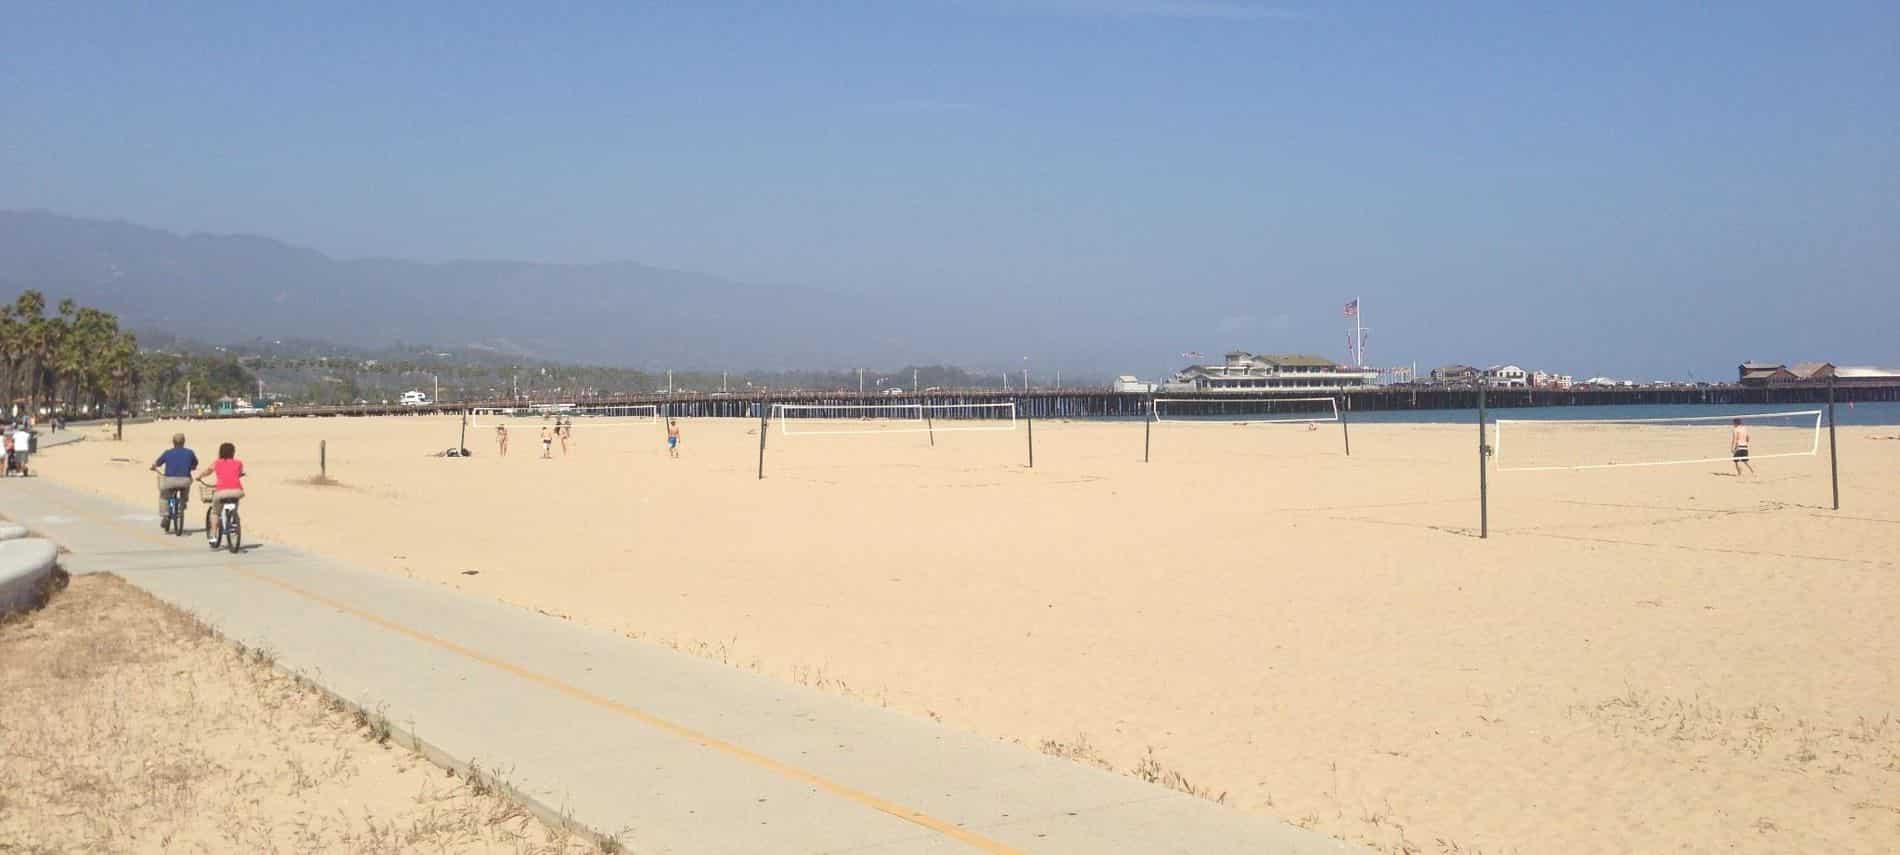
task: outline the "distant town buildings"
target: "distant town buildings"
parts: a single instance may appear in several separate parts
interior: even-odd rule
[[[1232,351],[1225,354],[1223,362],[1216,365],[1192,365],[1177,373],[1167,388],[1183,391],[1243,393],[1286,390],[1324,392],[1370,385],[1378,375],[1378,370],[1343,366],[1323,357],[1306,354],[1255,354],[1243,351]]]

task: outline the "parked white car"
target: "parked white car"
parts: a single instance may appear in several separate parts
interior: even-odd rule
[[[424,406],[431,403],[427,394],[417,390],[414,390],[403,393],[399,402],[403,406]]]

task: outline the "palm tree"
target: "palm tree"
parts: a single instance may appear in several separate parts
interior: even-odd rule
[[[21,293],[14,303],[14,314],[20,326],[20,354],[28,369],[27,374],[30,392],[27,402],[27,413],[32,414],[36,408],[39,385],[44,364],[47,337],[46,320],[44,316],[45,298],[41,292],[30,289]]]
[[[11,416],[18,385],[18,372],[24,357],[24,330],[16,315],[15,307],[11,305],[0,305],[0,363],[4,364],[6,391],[5,403],[7,415]]]

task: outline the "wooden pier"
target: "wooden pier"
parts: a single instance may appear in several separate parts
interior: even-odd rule
[[[881,405],[1017,403],[1018,416],[1042,419],[1089,418],[1140,418],[1148,412],[1152,397],[1180,400],[1230,401],[1235,399],[1308,398],[1329,394],[1306,389],[1246,394],[1164,392],[1156,395],[1078,388],[1028,391],[961,390],[897,396],[843,392],[773,392],[749,394],[643,394],[536,400],[535,404],[573,404],[577,406],[655,405],[662,414],[684,418],[758,418],[762,407],[779,404]],[[1493,409],[1556,406],[1686,405],[1817,405],[1827,402],[1827,385],[1821,382],[1764,386],[1725,385],[1571,389],[1486,388],[1486,407]],[[1478,391],[1470,387],[1408,385],[1359,388],[1335,394],[1351,412],[1465,409],[1477,408]],[[283,407],[229,418],[456,414],[470,409],[526,407],[526,401],[482,400],[413,406],[373,405]],[[1900,383],[1842,383],[1836,389],[1837,402],[1900,402]],[[980,417],[984,411],[974,409],[969,417]]]

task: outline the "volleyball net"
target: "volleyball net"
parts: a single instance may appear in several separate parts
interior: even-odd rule
[[[1748,460],[1816,456],[1820,452],[1823,410],[1795,411],[1680,417],[1618,419],[1499,419],[1494,422],[1492,452],[1497,471],[1562,471],[1722,463],[1736,459],[1732,446],[1738,419],[1744,431]]]
[[[552,425],[560,420],[591,427],[634,426],[651,427],[661,419],[660,406],[655,404],[595,405],[571,404],[544,404],[494,408],[474,408],[470,410],[471,427],[483,428]]]
[[[987,431],[1011,431],[1016,429],[1017,413],[1015,402],[982,403],[800,404],[772,404],[770,415],[785,436],[858,435]]]
[[[1153,402],[1152,418],[1158,423],[1201,424],[1254,424],[1333,422],[1339,419],[1338,400],[1332,397],[1285,398],[1281,397],[1237,397],[1233,398],[1156,398]]]

